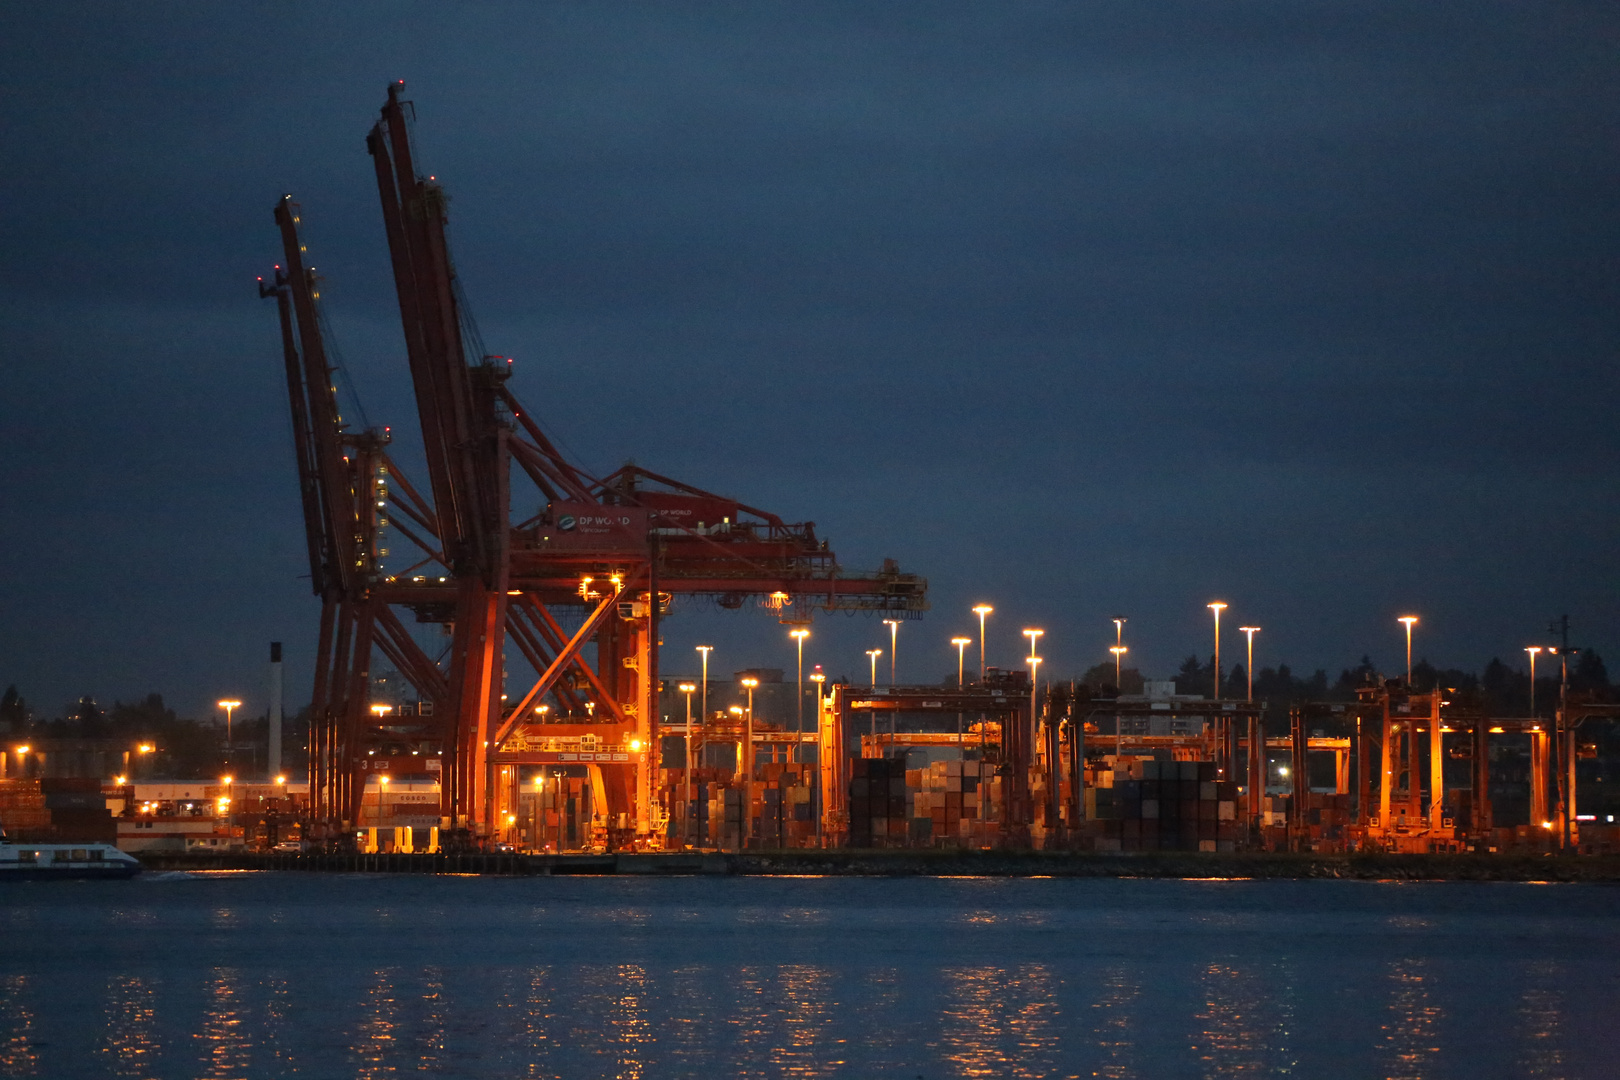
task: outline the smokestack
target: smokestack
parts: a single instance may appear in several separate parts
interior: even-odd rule
[[[282,732],[282,694],[283,688],[282,665],[282,643],[273,641],[270,645],[270,700],[268,716],[268,731],[267,780],[273,781],[281,772]]]

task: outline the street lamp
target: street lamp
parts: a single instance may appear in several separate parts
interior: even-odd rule
[[[1419,621],[1418,617],[1409,615],[1400,617],[1396,620],[1404,625],[1406,637],[1406,680],[1407,688],[1411,689],[1412,673],[1412,627]]]
[[[866,652],[869,658],[871,666],[871,687],[874,691],[876,687],[876,665],[878,657],[882,655],[882,649],[873,649]]]
[[[702,667],[700,701],[701,720],[706,724],[708,714],[707,709],[707,695],[709,655],[713,648],[712,646],[701,645],[696,647],[696,651],[700,651]]]
[[[950,643],[958,648],[959,655],[958,674],[958,688],[960,689],[964,686],[965,672],[965,648],[972,643],[970,638],[958,636],[951,639]]]
[[[745,736],[744,741],[746,761],[742,830],[745,837],[752,833],[752,789],[754,766],[753,728],[754,714],[754,691],[758,684],[758,679],[750,676],[742,678],[741,683],[745,688],[748,696],[745,718]]]
[[[896,683],[897,641],[897,635],[900,621],[895,619],[884,619],[883,623],[890,628],[891,634],[891,677],[889,686],[893,687]]]
[[[238,700],[222,700],[217,703],[218,707],[225,709],[227,717],[226,760],[230,760],[232,737],[232,715],[235,708],[241,706],[242,702]]]
[[[980,649],[980,680],[983,681],[986,666],[985,647],[985,622],[987,615],[995,611],[992,606],[985,604],[980,604],[971,609],[979,618],[980,633],[979,637]]]
[[[796,628],[789,633],[796,640],[797,648],[796,720],[798,729],[802,734],[803,728],[803,717],[802,713],[804,672],[803,671],[803,650],[804,642],[810,635],[810,631],[805,628]]]
[[[1256,626],[1243,626],[1238,629],[1247,635],[1247,698],[1248,702],[1253,702],[1253,635],[1262,629]]]
[[[1124,654],[1128,652],[1128,648],[1121,645],[1116,645],[1108,650],[1113,654],[1116,664],[1116,689],[1122,693],[1122,659]]]
[[[1219,630],[1220,620],[1220,612],[1228,606],[1225,602],[1212,602],[1205,605],[1212,610],[1214,617],[1214,700],[1220,700],[1221,695],[1220,634]]]
[[[1526,647],[1525,651],[1529,654],[1530,676],[1530,717],[1536,717],[1535,700],[1535,667],[1537,654],[1543,651],[1543,647]]]
[[[1030,639],[1031,651],[1031,656],[1034,656],[1037,643],[1036,639],[1044,634],[1044,630],[1034,629],[1026,629],[1022,631],[1023,635]]]
[[[1038,725],[1037,714],[1038,679],[1038,665],[1042,662],[1042,658],[1033,654],[1026,659],[1030,666],[1031,684],[1031,700],[1030,723],[1028,730],[1028,736],[1025,741],[1025,752],[1030,763],[1034,763],[1034,740]],[[1033,651],[1034,641],[1032,637],[1031,642]]]
[[[951,639],[951,644],[958,648],[958,692],[963,691],[965,676],[965,648],[972,643],[969,637],[958,636]],[[959,709],[957,716],[959,756],[965,758],[963,714]]]
[[[697,689],[695,684],[688,682],[679,683],[678,689],[685,697],[686,722],[685,727],[685,752],[683,782],[683,837],[690,841],[690,805],[692,798],[691,779],[690,774],[692,765],[691,744],[692,714],[692,695]]]
[[[1036,708],[1038,684],[1038,666],[1042,659],[1035,654],[1037,639],[1045,633],[1042,629],[1026,629],[1021,632],[1030,639],[1031,652],[1027,660],[1030,666],[1031,682],[1031,702],[1030,725],[1024,747],[1029,754],[1028,760],[1033,762],[1033,742],[1037,728]]]

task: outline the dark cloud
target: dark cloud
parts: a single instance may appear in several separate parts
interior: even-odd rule
[[[108,697],[161,689],[194,707],[256,680],[262,641],[282,637],[306,660],[312,635],[273,319],[250,286],[276,254],[269,208],[284,190],[300,198],[338,342],[371,419],[391,424],[408,458],[414,421],[364,136],[388,78],[409,80],[422,158],[451,191],[458,267],[491,349],[518,357],[518,391],[590,468],[606,471],[627,457],[822,526],[852,569],[891,555],[932,578],[937,613],[906,633],[923,678],[941,674],[973,600],[997,602],[1008,659],[1019,619],[1040,621],[1054,671],[1080,670],[1106,647],[1112,612],[1128,611],[1141,663],[1161,672],[1207,641],[1207,598],[1265,625],[1266,656],[1306,667],[1397,661],[1396,608],[1418,609],[1432,658],[1469,667],[1516,650],[1561,610],[1601,649],[1620,641],[1614,573],[1618,274],[1616,16],[1602,5],[1255,4],[1137,9],[1103,5],[388,8],[16,8],[0,53],[1,194],[0,541],[0,677],[49,705],[86,690]],[[732,618],[695,614],[669,628],[672,649],[712,632],[742,664],[769,662]],[[868,623],[834,620],[815,639],[833,670],[857,675]]]

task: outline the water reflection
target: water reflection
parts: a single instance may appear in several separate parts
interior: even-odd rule
[[[782,1033],[769,1058],[775,1072],[788,1076],[813,1076],[822,1074],[821,1064],[826,1055],[827,1033],[831,1024],[833,1004],[831,1000],[832,974],[827,969],[813,965],[785,965],[779,969],[777,980]]]
[[[1141,992],[1140,982],[1125,965],[1113,965],[1099,971],[1101,997],[1091,1006],[1097,1011],[1093,1027],[1093,1036],[1101,1058],[1094,1075],[1110,1080],[1133,1080],[1138,1075],[1136,1068],[1134,1007]]]
[[[1565,1076],[1567,1068],[1563,1029],[1564,995],[1564,976],[1558,964],[1544,959],[1526,964],[1525,985],[1517,1011],[1520,1050],[1519,1075],[1532,1078]]]
[[[1387,972],[1390,984],[1389,1018],[1383,1027],[1385,1036],[1381,1052],[1386,1062],[1385,1075],[1393,1080],[1421,1077],[1431,1072],[1430,1064],[1438,1053],[1437,1030],[1443,1012],[1431,999],[1432,975],[1426,972],[1425,960],[1405,959],[1389,963]]]
[[[7,1077],[26,1077],[39,1075],[39,1065],[34,1042],[34,1018],[26,1002],[30,979],[26,976],[0,976],[0,1065]]]
[[[289,1074],[295,1071],[298,1063],[294,1048],[296,1043],[296,1030],[294,1026],[294,996],[290,982],[285,976],[270,974],[263,979],[262,987],[266,997],[260,1044],[261,1060],[274,1061],[276,1074]]]
[[[954,1065],[959,1075],[970,1077],[991,1076],[1046,1076],[1055,1068],[1059,1050],[1057,980],[1046,964],[1028,964],[1010,968],[987,966],[948,969],[943,973],[947,999],[942,1011],[941,1047],[944,1059]]]
[[[618,1054],[618,1076],[627,1080],[640,1080],[654,1040],[646,1011],[648,992],[647,973],[641,965],[625,964],[618,967],[617,974],[621,989],[610,1017],[610,1021]]]
[[[1192,1042],[1207,1076],[1244,1076],[1287,1070],[1286,1053],[1290,1021],[1291,988],[1280,972],[1239,968],[1228,962],[1213,962],[1204,968],[1199,982],[1205,1002],[1195,1017],[1202,1027]]]
[[[159,1080],[161,1046],[157,1032],[156,988],[150,980],[132,976],[116,976],[109,980],[105,1012],[104,1056],[111,1075],[132,1080]]]
[[[357,1062],[356,1076],[365,1080],[394,1075],[397,1071],[393,1060],[397,1052],[397,1021],[398,1005],[395,995],[392,969],[381,969],[374,972],[363,1001],[363,1016],[355,1035],[352,1052]]]
[[[210,1080],[247,1080],[250,1067],[251,1036],[247,1026],[239,974],[235,969],[221,967],[213,969],[207,988],[208,1004],[200,1031],[195,1036],[202,1044],[205,1075]]]
[[[436,1074],[445,1054],[446,1031],[445,996],[442,970],[436,966],[427,966],[422,973],[422,985],[416,1006],[418,1016],[412,1027],[412,1046],[418,1072]]]

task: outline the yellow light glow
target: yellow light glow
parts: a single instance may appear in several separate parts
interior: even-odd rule
[[[126,776],[120,775],[115,778],[115,784],[121,786],[125,784],[127,780]]]
[[[695,683],[684,682],[679,684],[678,689],[680,692],[689,694],[695,692],[697,688]]]
[[[24,744],[26,745],[20,745],[15,748],[16,752],[20,755],[25,755],[31,751],[31,746]]]
[[[278,775],[275,779],[275,783],[278,785],[285,785],[287,782],[287,778],[283,775]]]
[[[741,680],[740,681],[743,686],[751,689],[757,687],[759,683],[757,678],[750,677],[746,677]]]
[[[1499,726],[1496,726],[1489,728],[1489,733],[1493,733],[1497,734],[1504,733],[1505,729]]]
[[[995,609],[991,606],[987,604],[981,604],[971,608],[972,612],[982,617],[992,613]]]
[[[229,709],[233,709],[241,706],[242,702],[238,700],[222,700],[216,703],[218,707]]]
[[[222,784],[229,786],[233,781],[233,776],[229,775],[226,775],[221,777]]]
[[[729,712],[734,715],[740,716],[744,713],[744,709],[740,706],[734,705],[729,708]]]
[[[1206,606],[1213,610],[1218,611],[1226,609],[1229,605],[1224,602],[1212,602],[1206,605]]]
[[[1405,624],[1410,628],[1410,626],[1419,622],[1420,621],[1419,617],[1409,615],[1400,617],[1396,620],[1399,622]]]
[[[152,744],[144,743],[137,746],[137,753],[145,754],[154,752],[155,747]]]
[[[801,640],[810,637],[810,630],[801,628],[790,631],[789,636]]]
[[[639,739],[631,739],[629,743],[630,750],[633,752],[640,752],[644,747],[643,742]]]
[[[386,775],[379,775],[378,780],[380,785],[385,786],[389,783],[390,777]]]

